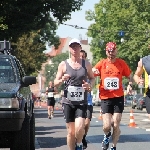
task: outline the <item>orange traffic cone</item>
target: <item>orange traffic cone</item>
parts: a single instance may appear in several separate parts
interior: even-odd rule
[[[59,107],[57,106],[56,105],[55,110],[59,110]]]
[[[130,113],[130,120],[129,127],[136,127],[136,125],[134,121],[133,110],[131,110]]]
[[[100,114],[98,119],[100,120],[104,119],[102,117],[102,110],[100,108]]]

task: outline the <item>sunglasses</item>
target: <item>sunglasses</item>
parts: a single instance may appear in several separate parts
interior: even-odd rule
[[[81,47],[81,45],[79,44],[71,44],[70,47],[73,48],[77,47]]]

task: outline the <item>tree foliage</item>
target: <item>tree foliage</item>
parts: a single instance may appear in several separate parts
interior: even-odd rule
[[[74,11],[79,10],[85,0],[60,0],[62,1],[54,0],[17,0],[13,1],[7,0],[1,0],[0,11],[0,18],[3,18],[3,24],[4,24],[9,28],[6,30],[2,30],[0,35],[0,39],[15,40],[19,37],[28,32],[35,31],[37,31],[41,29],[50,21],[50,25],[51,24],[53,20],[55,24],[54,18],[60,23],[67,20],[68,19],[70,19],[70,15],[72,11]]]
[[[16,57],[19,58],[24,67],[27,74],[35,73],[36,70],[40,70],[41,64],[46,60],[43,54],[43,50],[46,50],[45,44],[47,43],[49,46],[53,45],[57,48],[60,43],[59,38],[56,34],[56,30],[58,26],[61,22],[65,21],[71,17],[71,12],[74,11],[79,10],[85,0],[60,0],[62,1],[54,0],[17,0],[13,1],[7,0],[1,0],[0,11],[0,30],[1,32],[0,37],[0,41],[5,39],[10,41],[15,51]]]
[[[124,1],[116,0],[102,0],[97,4],[95,6],[95,12],[89,11],[86,12],[86,19],[90,21],[95,21],[95,23],[91,24],[88,31],[88,36],[93,38],[91,42],[91,50],[93,53],[93,64],[97,63],[99,60],[106,57],[105,50],[105,44],[110,41],[113,41],[117,43],[118,53],[118,57],[122,58],[128,63],[132,70],[134,72],[137,66],[137,63],[141,57],[149,54],[148,46],[149,42],[150,34],[150,5],[147,0],[128,0]],[[120,31],[124,31],[124,37],[120,36]],[[124,42],[121,42],[121,38],[124,38]]]
[[[39,34],[34,32],[30,32],[29,34],[25,34],[20,37],[16,43],[12,43],[15,47],[15,51],[12,53],[17,56],[18,60],[19,59],[23,66],[26,73],[26,74],[31,75],[29,74],[35,73],[39,70],[41,69],[41,64],[47,59],[43,52],[45,49],[45,45],[38,39],[40,38]]]
[[[45,75],[46,79],[45,86],[48,86],[49,81],[54,81],[58,68],[59,63],[60,63],[68,58],[69,58],[69,53],[68,52],[66,53],[62,53],[52,58],[52,62],[54,62],[52,64],[48,65],[45,66]],[[63,85],[59,87],[58,90],[60,91],[63,87]]]

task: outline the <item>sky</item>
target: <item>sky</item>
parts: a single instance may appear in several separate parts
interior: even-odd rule
[[[92,22],[86,20],[85,17],[85,12],[89,10],[94,10],[94,6],[97,2],[98,4],[100,0],[85,0],[85,1],[82,6],[80,11],[72,12],[71,15],[71,19],[63,23],[66,23],[64,24],[76,25],[80,27],[88,28],[89,26]],[[68,37],[75,38],[79,38],[79,35],[83,36],[82,37],[82,39],[86,39],[88,38],[86,34],[87,32],[87,30],[85,29],[76,29],[76,28],[64,25],[60,25],[57,30],[56,33],[60,38],[64,38]]]

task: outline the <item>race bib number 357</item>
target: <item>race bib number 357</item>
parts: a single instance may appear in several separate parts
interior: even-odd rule
[[[104,89],[107,90],[115,90],[119,89],[119,79],[117,78],[105,78],[104,81]]]
[[[67,98],[72,101],[80,101],[84,100],[84,95],[85,89],[84,91],[83,87],[81,87],[69,86],[68,89]]]

